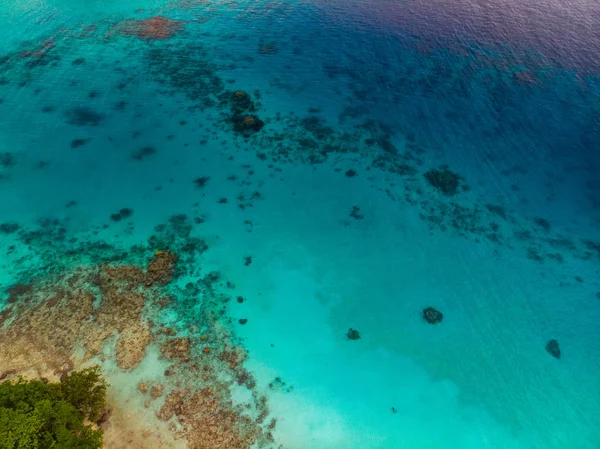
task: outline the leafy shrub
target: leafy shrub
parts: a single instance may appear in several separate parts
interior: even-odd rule
[[[85,420],[92,422],[98,421],[106,405],[106,384],[100,373],[99,366],[76,372],[72,372],[64,382],[46,384],[40,381],[27,381],[20,378],[15,382],[8,381],[0,384],[0,449],[44,449],[48,448],[65,449],[98,449],[102,447],[102,430],[85,424]]]
[[[81,371],[72,371],[67,380],[60,384],[64,398],[68,402],[74,405],[89,421],[94,422],[99,420],[106,405],[106,384],[101,375],[99,366],[95,366]]]

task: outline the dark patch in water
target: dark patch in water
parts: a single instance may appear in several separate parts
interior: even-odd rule
[[[80,147],[84,145],[88,142],[89,139],[74,139],[71,143],[71,148],[74,149]]]
[[[105,117],[101,114],[88,107],[77,107],[67,112],[67,123],[78,126],[97,126]]]
[[[6,168],[13,167],[16,163],[16,159],[14,155],[14,153],[6,152],[4,153],[0,153],[0,166]]]
[[[546,351],[551,355],[557,359],[561,359],[561,352],[559,344],[557,340],[555,339],[550,339],[546,345]]]
[[[157,152],[155,148],[151,146],[147,146],[133,152],[131,157],[135,160],[140,161],[156,153]]]
[[[7,234],[11,234],[15,232],[20,228],[19,224],[12,222],[6,222],[8,223],[4,223],[0,224],[0,233]]]

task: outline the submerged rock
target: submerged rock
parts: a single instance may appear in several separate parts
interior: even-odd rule
[[[546,351],[551,355],[557,359],[561,359],[561,352],[559,344],[557,340],[556,339],[552,339],[547,342],[546,347]]]
[[[430,324],[437,324],[441,322],[443,318],[443,314],[439,311],[432,307],[428,307],[423,310],[423,316],[426,321]]]

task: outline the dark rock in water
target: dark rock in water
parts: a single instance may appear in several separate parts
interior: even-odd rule
[[[551,355],[557,359],[561,359],[561,352],[558,341],[555,339],[550,339],[546,345],[546,351]]]
[[[360,335],[358,331],[354,329],[350,328],[347,333],[347,339],[350,340],[356,340],[360,339]]]
[[[423,310],[423,316],[426,321],[430,324],[437,324],[441,322],[443,318],[443,314],[439,311],[435,309],[432,307],[428,307]]]

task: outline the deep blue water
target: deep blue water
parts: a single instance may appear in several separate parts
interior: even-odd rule
[[[271,402],[271,413],[279,419],[274,441],[290,448],[597,448],[600,443],[599,345],[600,291],[600,10],[596,4],[441,2],[319,2],[102,1],[75,3],[56,0],[47,2],[6,2],[0,8],[0,246],[3,257],[0,274],[3,291],[26,277],[113,258],[97,244],[110,244],[116,253],[143,243],[175,214],[185,214],[193,223],[193,234],[206,239],[209,250],[187,267],[188,278],[217,269],[251,299],[246,310],[227,309],[233,321],[222,320],[249,352],[248,367]],[[134,34],[137,21],[157,16],[179,21],[165,40]],[[115,397],[129,398],[135,379],[160,376],[151,363],[127,376],[114,373]],[[176,326],[193,326],[196,315],[179,305],[164,319]],[[437,325],[426,324],[421,311],[430,305],[442,310],[445,318]],[[248,95],[256,108],[236,112],[235,91]],[[271,391],[267,385],[277,375],[297,388]],[[247,114],[264,122],[262,128],[238,128]],[[560,358],[545,348],[552,339],[561,346]],[[360,340],[346,339],[349,326],[360,330]],[[131,217],[113,218],[122,207],[133,210]],[[250,321],[248,326],[235,325],[240,313]],[[241,263],[252,253],[252,269]],[[206,177],[206,188],[199,188],[197,178]]]

